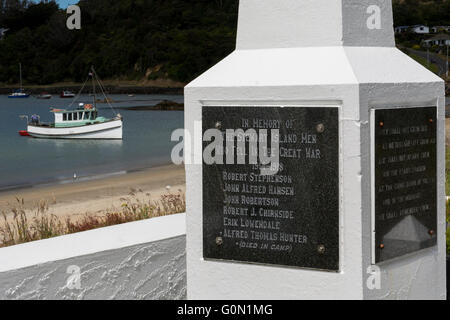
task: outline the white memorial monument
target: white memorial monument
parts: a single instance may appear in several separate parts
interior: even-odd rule
[[[395,48],[391,0],[240,0],[236,51],[188,85],[185,90],[185,125],[192,137],[192,151],[186,148],[187,192],[187,277],[188,299],[446,299],[445,188],[445,114],[444,81]],[[280,170],[273,176],[258,175],[255,165],[222,164],[216,167],[200,163],[202,143],[200,133],[203,120],[203,132],[209,128],[226,129],[277,129],[281,134]]]

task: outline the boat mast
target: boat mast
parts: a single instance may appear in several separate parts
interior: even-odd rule
[[[93,94],[94,100],[93,104],[95,109],[96,109],[96,91],[94,75],[95,75],[94,67],[92,65],[91,68],[91,73],[93,89]]]

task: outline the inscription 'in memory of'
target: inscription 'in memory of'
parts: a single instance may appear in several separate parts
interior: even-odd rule
[[[203,166],[204,250],[205,258],[334,270],[338,270],[338,227],[339,205],[338,174],[339,170],[338,155],[338,108],[283,108],[261,107],[204,107],[203,112],[203,131],[214,128],[215,124],[221,123],[224,135],[228,129],[241,130],[277,129],[279,135],[266,137],[268,141],[275,141],[279,143],[280,151],[280,162],[277,174],[271,175],[261,175],[259,164],[232,165],[216,164]],[[250,152],[250,144],[236,144],[235,154],[248,156]]]

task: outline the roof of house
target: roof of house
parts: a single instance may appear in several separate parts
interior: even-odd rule
[[[446,40],[450,40],[450,35],[444,34],[439,34],[429,39],[425,40],[426,41],[433,41]]]

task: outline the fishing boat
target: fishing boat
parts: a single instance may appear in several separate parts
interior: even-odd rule
[[[111,118],[107,118],[99,116],[99,112],[96,106],[96,80],[103,94],[106,97],[103,86],[96,75],[94,68],[92,68],[88,78],[81,89],[77,97],[79,97],[87,81],[92,78],[94,97],[93,104],[79,103],[77,108],[71,109],[70,107],[74,104],[76,99],[71,104],[68,109],[61,109],[51,108],[50,112],[54,115],[54,123],[41,123],[39,115],[31,115],[31,120],[28,124],[26,132],[22,131],[21,135],[28,135],[34,138],[57,139],[122,139],[123,125],[123,120],[121,114],[116,114]],[[111,109],[114,111],[113,107],[110,105]]]
[[[24,92],[22,84],[22,67],[20,62],[19,64],[19,68],[20,84],[20,88],[9,95],[8,98],[29,98],[30,94]]]
[[[66,91],[61,92],[60,97],[63,98],[74,98],[75,96],[75,94],[73,92],[65,90]]]

